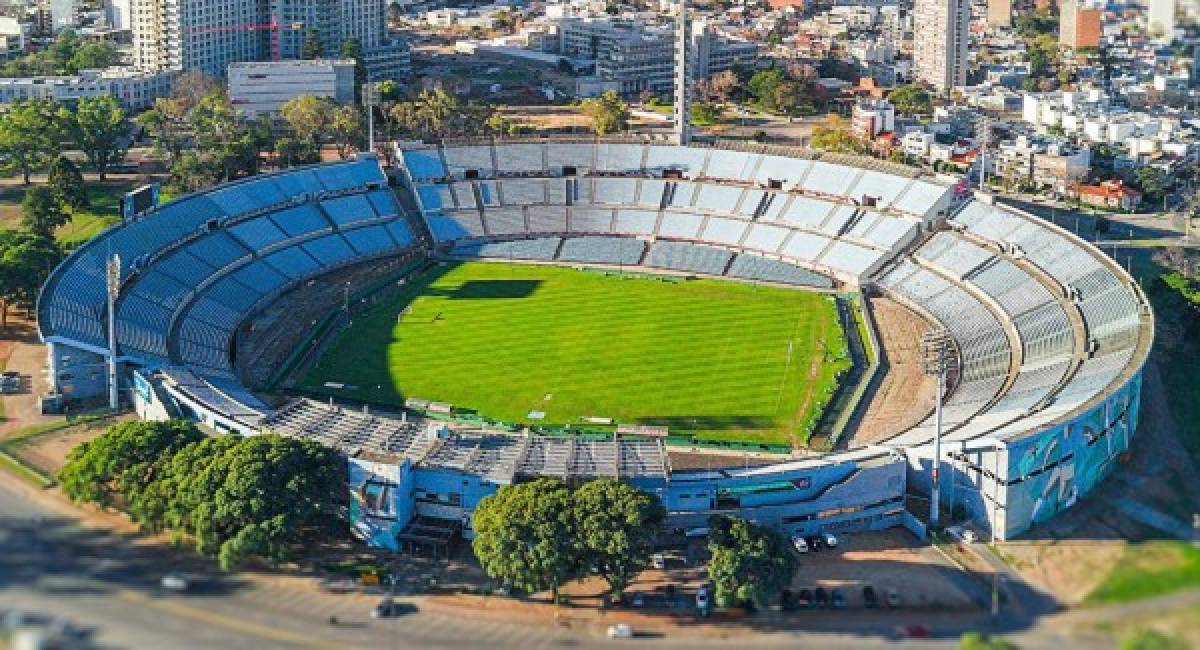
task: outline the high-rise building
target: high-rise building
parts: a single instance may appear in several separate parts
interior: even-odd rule
[[[386,27],[386,0],[132,0],[131,15],[135,47],[135,64],[140,68],[153,70],[168,69],[203,72],[216,77],[224,77],[230,63],[302,59],[306,40],[312,33],[320,44],[323,56],[339,56],[345,42],[354,38],[359,42],[371,78],[380,79],[397,76],[403,72],[400,62],[407,61],[408,48],[388,41]]]
[[[1102,36],[1102,10],[1097,8],[1090,8],[1082,6],[1079,0],[1062,0],[1060,8],[1060,45],[1067,48],[1078,49],[1088,47],[1098,47]]]
[[[1150,33],[1157,36],[1166,41],[1172,41],[1176,20],[1176,0],[1147,0],[1147,23]]]
[[[986,21],[988,26],[1002,28],[1011,28],[1012,20],[1013,4],[1012,0],[987,0],[987,16]]]
[[[147,70],[169,70],[198,71],[216,77],[224,77],[229,63],[261,60],[266,56],[271,25],[265,23],[261,2],[242,0],[134,0],[131,4],[131,23],[134,40],[134,62],[137,67]]]
[[[930,85],[941,93],[947,93],[952,87],[964,85],[966,81],[970,11],[967,0],[916,0],[913,12],[914,36],[914,78]]]

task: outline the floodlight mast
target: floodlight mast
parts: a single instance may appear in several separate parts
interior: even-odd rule
[[[937,389],[935,397],[935,433],[933,455],[931,466],[931,489],[929,525],[930,529],[938,527],[940,520],[940,484],[942,460],[941,451],[941,440],[943,425],[943,402],[947,375],[956,365],[955,344],[949,332],[945,329],[939,328],[925,333],[922,337],[923,367],[925,374],[937,378]]]
[[[676,20],[675,73],[675,105],[674,109],[675,125],[675,136],[678,146],[688,146],[691,138],[691,88],[692,80],[689,62],[691,45],[689,0],[680,0]]]
[[[115,321],[116,323],[116,302],[119,294],[121,273],[121,260],[119,254],[113,253],[107,261],[106,267],[108,334],[109,353],[107,366],[109,389],[109,408],[115,411],[119,405],[119,396],[117,374],[117,343]]]

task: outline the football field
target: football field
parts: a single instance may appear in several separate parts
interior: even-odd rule
[[[722,281],[624,275],[552,266],[475,262],[439,266],[409,281],[404,295],[362,314],[336,338],[300,387],[309,392],[396,406],[411,397],[448,403],[503,422],[584,426],[583,417],[612,418],[620,424],[666,424],[672,432],[716,440],[804,445],[808,428],[835,391],[838,372],[852,365],[833,298],[819,293]]]

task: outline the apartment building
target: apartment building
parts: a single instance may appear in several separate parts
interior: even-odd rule
[[[914,79],[927,83],[941,93],[948,93],[953,87],[965,85],[966,81],[970,14],[969,3],[965,0],[916,0],[913,12],[914,36]]]

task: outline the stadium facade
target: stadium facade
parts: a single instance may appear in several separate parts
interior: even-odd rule
[[[793,533],[920,525],[905,507],[912,494],[929,494],[933,417],[873,445],[812,458],[717,470],[673,470],[662,440],[637,436],[557,437],[452,428],[299,399],[271,409],[241,383],[235,344],[266,305],[313,280],[364,260],[493,257],[575,265],[610,265],[886,295],[907,304],[953,338],[956,369],[945,396],[942,499],[1000,538],[1013,537],[1070,506],[1109,473],[1130,444],[1137,420],[1141,372],[1154,331],[1147,299],[1127,274],[1094,247],[1060,228],[963,190],[962,186],[883,164],[871,168],[786,149],[689,147],[635,141],[515,142],[405,147],[390,181],[373,156],[260,176],[189,195],[99,235],[54,270],[39,297],[39,327],[48,350],[53,388],[68,399],[88,399],[107,393],[105,258],[115,252],[123,258],[115,324],[120,383],[144,417],[190,416],[219,431],[250,435],[268,431],[317,439],[342,450],[348,457],[355,529],[369,543],[386,547],[434,538],[468,525],[474,505],[503,485],[545,475],[576,482],[596,477],[620,477],[660,497],[676,526],[698,525],[712,513],[737,513]]]

